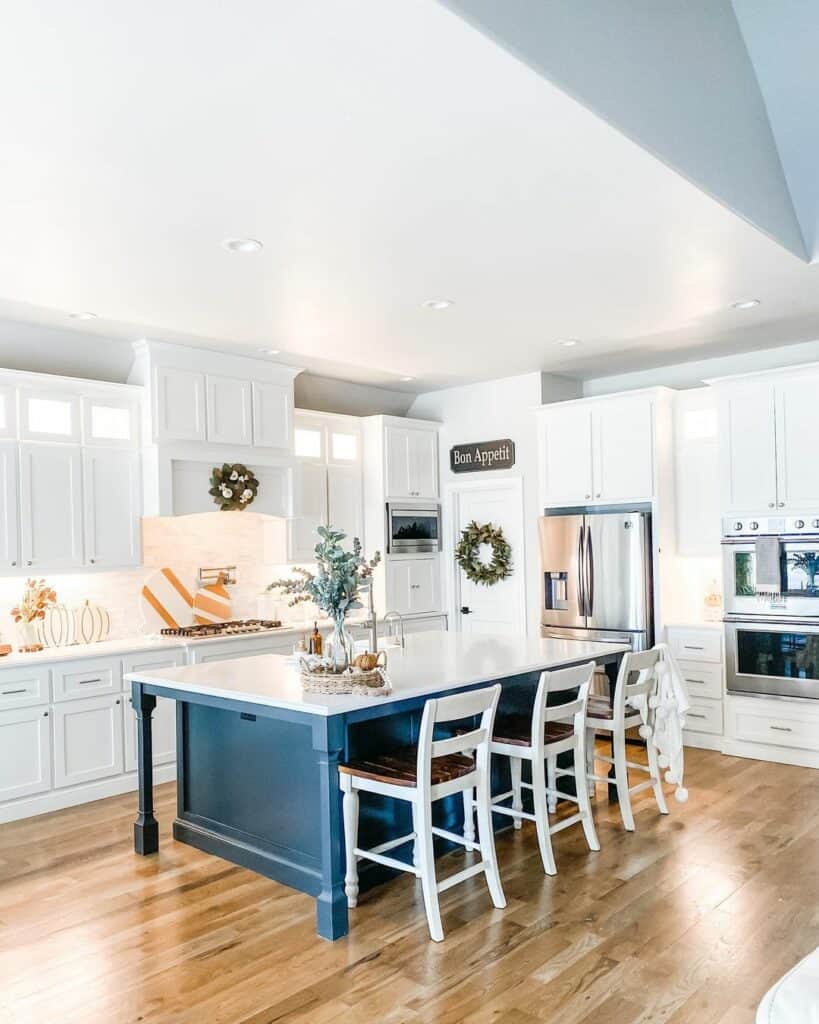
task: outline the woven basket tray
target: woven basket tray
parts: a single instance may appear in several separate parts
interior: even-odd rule
[[[302,664],[301,671],[302,690],[307,693],[338,694],[352,694],[374,697],[386,695],[390,689],[381,669],[338,673],[320,672],[311,672]]]

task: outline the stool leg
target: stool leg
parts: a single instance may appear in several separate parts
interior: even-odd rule
[[[619,805],[624,826],[627,831],[634,831],[635,827],[630,801],[628,771],[626,761],[625,732],[621,729],[612,733],[614,752],[614,761],[615,779]]]
[[[658,753],[653,741],[653,737],[649,737],[646,742],[647,753],[650,771],[650,776],[654,783],[653,788],[655,798],[661,814],[668,814],[668,809],[662,787],[662,778],[658,758]]]
[[[435,942],[443,941],[444,936],[440,914],[434,856],[431,811],[431,804],[420,795],[416,795],[415,814],[418,830],[417,842],[419,854],[422,888],[430,935]]]
[[[532,776],[534,809],[539,847],[545,873],[554,876],[557,872],[551,842],[549,822],[547,808],[546,785],[546,773],[544,760],[536,756],[532,762]]]
[[[557,761],[556,757],[549,757],[547,760],[547,770],[548,788],[550,792],[548,796],[548,809],[549,813],[554,814],[557,809],[557,797],[555,794],[557,787],[557,778],[556,773]]]
[[[506,908],[506,900],[503,891],[499,873],[495,846],[491,807],[490,783],[487,771],[479,780],[476,790],[477,811],[480,849],[481,857],[486,866],[484,871],[491,898],[494,906],[499,909]]]
[[[586,746],[587,736],[585,728],[581,728],[576,734],[575,765],[580,767],[575,769],[576,792],[579,810],[583,816],[582,823],[587,843],[591,851],[600,851],[600,846],[596,831],[589,794],[588,781],[583,767],[586,762]]]
[[[513,810],[521,811],[523,807],[522,800],[522,787],[521,783],[522,775],[522,759],[513,756],[509,758],[512,790],[513,791],[512,806]],[[513,828],[519,831],[522,827],[522,819],[518,817],[513,818]]]
[[[594,729],[587,728],[585,731],[586,771],[587,777],[594,775],[594,757],[596,737],[596,733]],[[596,794],[596,782],[589,781],[591,795]]]
[[[348,908],[356,908],[359,891],[357,863],[357,858],[354,852],[357,846],[359,814],[359,799],[358,792],[353,788],[350,776],[341,774],[343,797],[343,816],[346,866],[345,881],[345,892],[347,899]]]
[[[474,811],[473,790],[469,788],[463,791],[464,819],[464,826],[463,833],[464,837],[467,841],[474,842],[476,837],[474,818]]]
[[[415,836],[413,843],[413,867],[418,868],[420,864],[419,847],[419,837],[417,815],[415,802],[411,804],[412,818],[412,825]]]

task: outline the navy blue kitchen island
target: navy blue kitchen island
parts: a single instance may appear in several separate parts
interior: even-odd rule
[[[338,763],[415,743],[425,699],[500,681],[503,687],[500,706],[502,710],[530,711],[541,670],[595,661],[613,677],[626,646],[582,641],[435,632],[409,636],[404,649],[390,649],[388,670],[393,689],[387,697],[334,696],[302,693],[297,668],[282,656],[268,655],[185,667],[137,672],[129,676],[138,723],[139,812],[134,828],[134,851],[146,856],[159,850],[159,828],[154,816],[151,716],[158,697],[177,701],[177,814],[173,828],[174,838],[315,897],[319,935],[332,940],[348,933],[348,914],[343,882],[345,873]],[[368,847],[411,831],[406,804],[372,797],[361,804],[361,844]],[[436,824],[453,832],[463,827],[461,798],[436,803]],[[362,863],[360,883],[362,891],[391,873],[375,864]],[[499,828],[508,826],[508,819],[497,819]],[[411,860],[410,845],[403,855]]]

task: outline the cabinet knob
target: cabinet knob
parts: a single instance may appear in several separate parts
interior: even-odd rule
[[[601,497],[601,493],[599,491],[595,496],[596,498],[600,498]]]
[[[120,699],[117,699],[115,702],[116,705],[120,705],[121,702]]]
[[[33,562],[32,560],[27,560],[27,565],[30,566],[34,563]]]
[[[768,505],[769,508],[774,508],[775,506],[775,502],[769,502]]]
[[[49,712],[47,711],[46,710],[43,714],[43,717],[47,717],[49,716]]]
[[[587,499],[587,500],[591,498],[591,494],[587,493],[586,495],[585,493],[585,499]]]
[[[94,558],[90,558],[89,561],[90,564],[95,564],[95,560]]]
[[[778,507],[782,508],[783,507],[785,506],[785,502],[784,501],[778,503]]]
[[[14,561],[11,562],[11,566],[14,567],[16,567],[17,563],[15,559]]]

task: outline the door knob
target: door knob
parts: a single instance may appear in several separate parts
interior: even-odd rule
[[[472,613],[470,608],[466,606],[462,606],[460,609],[460,613],[466,615],[464,614],[468,614]]]

